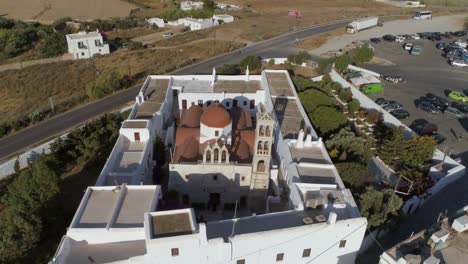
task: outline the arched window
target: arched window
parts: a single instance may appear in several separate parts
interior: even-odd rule
[[[263,148],[264,154],[269,154],[269,143],[267,140],[264,144],[264,150]]]
[[[205,152],[206,162],[210,163],[212,162],[211,159],[211,150],[207,149]]]
[[[221,160],[222,162],[226,162],[226,150],[223,150],[221,153]]]
[[[266,126],[266,136],[269,137],[271,136],[271,127],[270,126]]]
[[[257,154],[262,154],[263,150],[263,142],[261,141],[259,141],[257,147]]]
[[[259,132],[259,136],[264,136],[265,134],[265,130],[263,125],[260,125]]]
[[[265,162],[263,160],[259,160],[261,161],[258,161],[257,167],[257,171],[260,172],[264,172],[265,170]]]
[[[219,149],[215,148],[217,149],[214,149],[214,152],[213,157],[214,155],[213,159],[213,163],[214,161],[215,163],[219,161]]]

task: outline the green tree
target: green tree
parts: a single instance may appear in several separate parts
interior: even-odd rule
[[[353,113],[357,112],[360,108],[360,102],[356,99],[354,99],[348,103],[348,111],[352,113]]]
[[[46,36],[42,41],[40,47],[41,52],[44,56],[49,57],[57,56],[67,52],[67,44],[65,34],[64,34],[60,32],[53,32],[50,34],[46,35]]]
[[[292,80],[298,92],[302,92],[308,89],[314,88],[318,88],[319,86],[319,84],[309,79],[302,76],[294,76],[293,75]]]
[[[260,71],[262,66],[261,61],[258,57],[254,56],[248,56],[244,58],[243,58],[240,63],[241,68],[244,72],[247,68],[247,66],[249,67],[249,71],[252,72],[258,72]]]
[[[110,72],[102,75],[97,78],[86,85],[86,92],[89,97],[94,99],[97,98],[101,98],[116,91],[121,88],[122,84],[122,77],[118,75],[118,73],[114,71]]]
[[[346,125],[348,121],[345,115],[332,107],[324,106],[318,106],[314,111],[309,114],[309,117],[314,125],[314,127],[318,129],[321,134],[325,136],[338,130]]]
[[[353,194],[360,193],[366,188],[364,187],[375,180],[368,170],[367,165],[357,162],[341,162],[335,164],[336,167],[340,175],[341,180],[342,179],[346,186],[351,186]]]
[[[336,160],[343,161],[354,161],[366,163],[370,157],[370,153],[366,153],[365,142],[352,131],[350,127],[343,128],[337,133],[330,136],[330,139],[327,140],[326,145],[329,150],[336,150],[335,153],[337,153]]]
[[[433,154],[435,150],[436,144],[433,138],[428,136],[413,136],[410,140],[406,142],[408,147],[406,147],[401,160],[402,165],[406,167],[413,168],[417,168],[422,166],[428,162],[432,160]]]
[[[308,89],[310,90],[305,90],[305,91],[298,94],[299,97],[302,104],[305,109],[306,112],[310,113],[314,111],[320,106],[331,106],[335,104],[335,99],[330,97],[326,94],[321,91],[313,89]]]
[[[212,0],[203,0],[203,8],[207,10],[211,11],[215,10],[216,6],[215,2]]]
[[[287,57],[288,61],[294,64],[299,65],[300,65],[310,60],[311,59],[311,55],[308,52],[304,51],[300,51],[300,52],[292,54],[289,54]]]
[[[374,56],[374,52],[372,48],[366,46],[362,46],[351,51],[352,63],[356,65],[362,65],[362,64],[370,62]]]
[[[389,133],[384,140],[382,145],[379,150],[379,155],[382,160],[388,165],[398,169],[400,167],[402,154],[406,152],[406,148],[407,146],[405,136],[404,128],[400,127],[394,127],[390,129]]]
[[[219,74],[224,75],[239,75],[241,72],[240,66],[237,64],[224,64],[221,68],[217,70]]]
[[[361,215],[367,218],[369,228],[377,227],[387,223],[392,216],[397,216],[400,208],[403,203],[402,199],[395,194],[392,189],[385,189],[381,191],[376,190],[372,187],[367,187],[365,193],[360,196],[360,207]]]
[[[353,95],[350,89],[351,88],[341,88],[338,93],[338,96],[340,100],[344,103],[346,103],[352,100],[352,97]]]
[[[153,148],[153,158],[158,166],[162,166],[165,162],[166,152],[167,151],[166,147],[164,143],[160,137],[156,137],[154,141]]]
[[[350,56],[348,55],[342,55],[337,57],[336,56],[335,63],[335,68],[337,72],[341,73],[345,70],[346,70],[349,64],[352,64],[352,60]]]

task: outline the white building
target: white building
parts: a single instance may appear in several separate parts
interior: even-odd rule
[[[104,44],[103,37],[97,32],[83,32],[78,33],[65,35],[66,37],[68,48],[68,53],[73,54],[75,59],[85,59],[90,58],[97,54],[105,55],[110,53],[109,46],[108,44]]]
[[[234,17],[230,15],[226,14],[215,14],[213,17],[214,20],[218,21],[219,24],[224,23],[229,23],[234,22]]]
[[[146,19],[146,20],[149,25],[155,25],[159,28],[163,28],[165,27],[165,23],[163,19],[155,17],[156,18],[152,18]]]
[[[350,192],[344,185],[324,146],[307,117],[287,71],[266,70],[259,75],[228,76],[210,75],[168,76],[149,76],[143,85],[128,119],[123,123],[118,140],[94,187],[89,187],[51,263],[142,263],[244,263],[353,263],[366,230],[367,220],[362,217]],[[153,140],[159,136],[169,149],[168,188],[152,185],[152,178],[165,175],[162,171],[153,172]],[[162,195],[161,189],[169,190],[168,195]]]
[[[183,25],[187,27],[190,27],[190,30],[194,31],[209,28],[214,26],[217,25],[217,21],[216,21],[213,19],[202,19],[186,18],[182,18],[178,20],[178,24],[181,25]]]
[[[204,5],[203,2],[199,1],[184,1],[180,3],[180,6],[181,10],[186,11],[194,9],[202,9]]]

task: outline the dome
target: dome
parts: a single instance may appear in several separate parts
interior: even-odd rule
[[[201,123],[209,127],[219,128],[223,128],[227,126],[231,123],[231,118],[228,112],[223,106],[218,103],[213,103],[215,104],[212,104],[208,107],[204,109],[203,113],[201,116]]]
[[[240,130],[247,129],[252,129],[253,127],[252,121],[252,117],[250,113],[243,110],[242,108],[238,107],[234,107],[230,110],[233,122],[233,128],[236,129]]]
[[[184,127],[195,128],[200,126],[200,119],[203,112],[203,109],[198,105],[193,105],[187,110],[183,110],[181,117],[180,123],[180,127]]]
[[[192,137],[188,139],[179,147],[178,155],[179,154],[176,158],[179,161],[196,161],[199,155],[199,141]]]
[[[245,141],[241,139],[239,142],[239,144],[235,152],[235,155],[238,161],[240,161],[240,162],[249,160],[251,156],[251,154],[249,146]]]

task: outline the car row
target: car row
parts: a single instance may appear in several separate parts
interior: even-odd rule
[[[404,119],[409,117],[410,113],[404,109],[403,108],[402,104],[392,100],[387,100],[383,98],[379,97],[374,101],[385,110],[394,116],[398,119]]]
[[[439,144],[443,143],[446,139],[443,135],[437,132],[438,128],[437,125],[431,123],[424,119],[416,119],[409,126],[411,130],[412,130],[417,134],[421,136],[430,136],[434,139],[437,144]]]
[[[445,113],[453,116],[459,119],[465,118],[468,111],[468,105],[456,102],[451,102],[439,96],[435,95],[431,93],[429,93],[417,100],[416,101],[416,107],[426,112],[434,114],[441,113]]]

